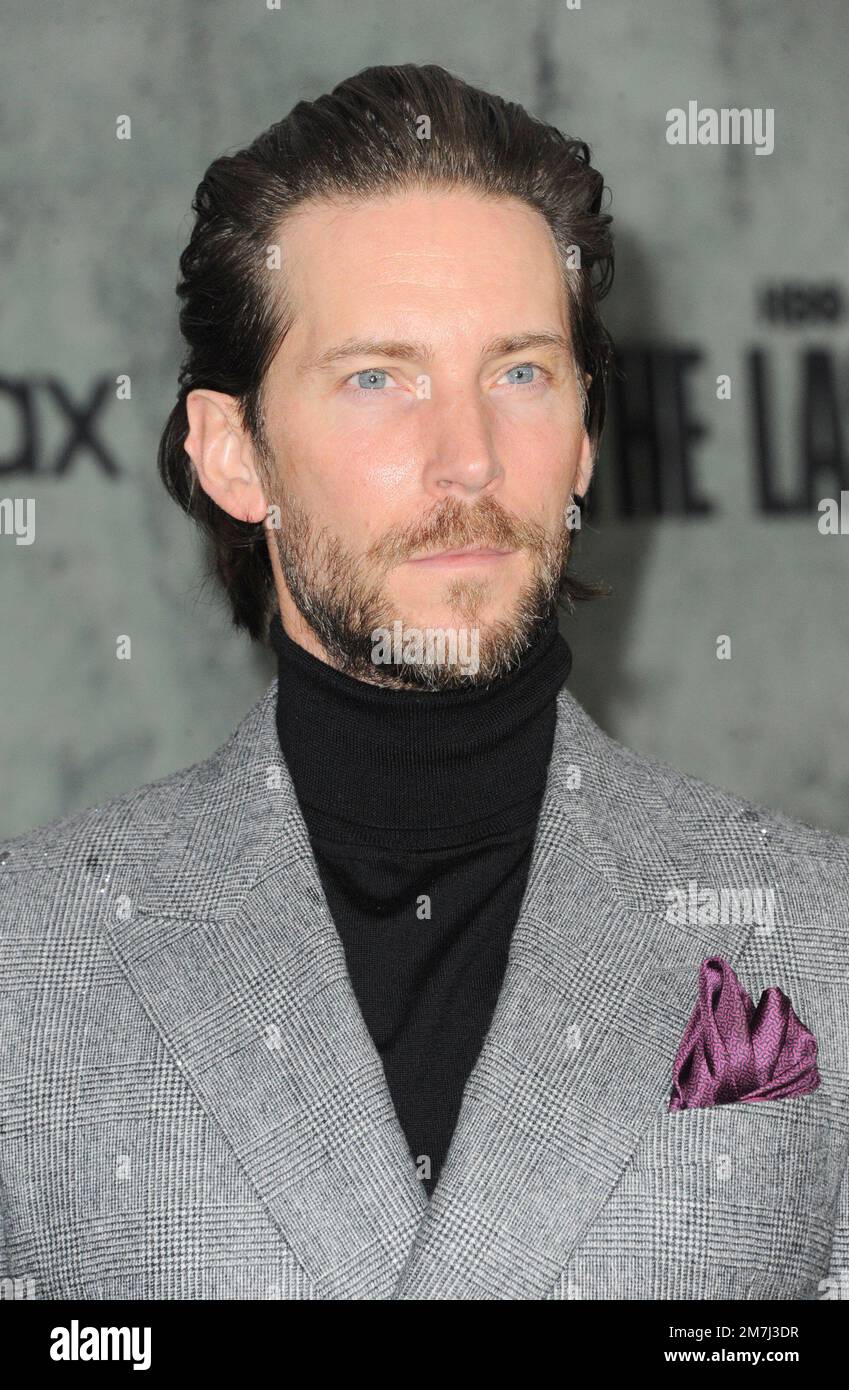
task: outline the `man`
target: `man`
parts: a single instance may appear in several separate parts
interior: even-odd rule
[[[236,624],[275,648],[279,676],[223,748],[203,763],[7,844],[1,870],[3,1273],[48,1298],[524,1299],[811,1298],[841,1296],[849,1266],[849,1003],[847,997],[849,842],[782,818],[625,749],[600,730],[566,689],[570,653],[557,628],[557,600],[592,596],[567,566],[602,427],[609,344],[597,312],[613,268],[608,219],[588,148],[437,68],[373,68],[293,112],[244,151],[215,161],[200,186],[179,289],[187,353],[159,457],[166,486],[207,532]]]

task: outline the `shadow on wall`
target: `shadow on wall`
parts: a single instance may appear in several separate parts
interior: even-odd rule
[[[648,466],[638,468],[631,478],[637,514],[632,520],[616,520],[615,422],[611,409],[618,383],[612,379],[608,386],[608,415],[594,477],[583,514],[580,538],[574,549],[574,567],[580,576],[603,580],[612,590],[611,596],[576,605],[574,617],[563,613],[560,627],[574,654],[568,687],[602,728],[616,738],[615,709],[641,696],[626,671],[622,655],[628,650],[628,635],[640,608],[642,585],[662,517],[638,510],[640,500],[647,496],[653,483]],[[653,277],[653,264],[631,232],[620,224],[616,236],[616,277],[609,297],[602,306],[603,317],[616,345],[627,342],[660,340],[674,336],[674,329],[665,323],[659,308],[662,301]],[[618,378],[623,366],[615,356],[612,375]]]

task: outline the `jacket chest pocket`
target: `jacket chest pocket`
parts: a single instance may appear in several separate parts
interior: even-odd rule
[[[830,1096],[823,1084],[815,1092],[795,1099],[733,1104],[660,1114],[642,1137],[607,1206],[576,1249],[553,1297],[629,1299],[814,1299],[830,1248],[837,1165],[829,1162]]]

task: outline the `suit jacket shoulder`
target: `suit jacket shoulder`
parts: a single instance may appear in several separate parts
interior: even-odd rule
[[[97,878],[104,887],[112,877],[111,869],[120,868],[125,891],[142,890],[149,871],[159,864],[171,841],[177,820],[186,813],[212,816],[217,812],[238,814],[238,803],[229,807],[216,801],[228,791],[274,706],[275,681],[220,747],[204,759],[114,797],[0,841],[0,934],[20,924],[22,907],[28,924],[49,921],[56,927],[55,907],[72,897],[86,879]]]
[[[559,720],[551,766],[564,805],[598,853],[598,869],[619,881],[619,889],[637,901],[656,903],[657,897],[679,879],[710,885],[778,887],[824,903],[834,900],[833,928],[845,938],[847,932],[846,891],[849,886],[849,838],[789,816],[626,747],[600,728],[571,694],[564,690],[558,699],[564,716]]]

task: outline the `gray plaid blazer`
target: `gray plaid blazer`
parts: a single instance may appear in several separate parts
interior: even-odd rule
[[[0,1289],[43,1299],[807,1299],[849,1297],[849,840],[788,820],[627,749],[603,733],[565,687],[559,694],[556,735],[529,876],[496,1013],[466,1087],[459,1122],[433,1198],[428,1202],[394,1111],[379,1057],[359,1011],[276,734],[274,682],[223,747],[204,762],[4,844],[0,864]],[[755,1000],[768,985],[780,985],[818,1041],[822,1086],[805,1097],[667,1113],[673,1059],[696,997],[699,964],[708,955],[723,955]],[[670,923],[668,892],[692,882],[704,889],[773,887],[773,923],[728,910],[716,925]]]

